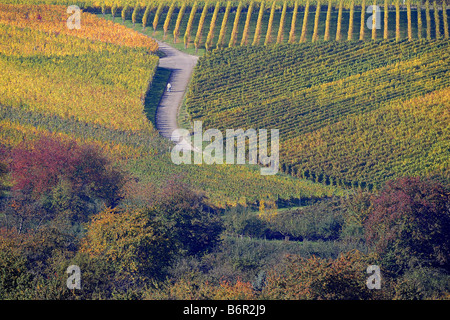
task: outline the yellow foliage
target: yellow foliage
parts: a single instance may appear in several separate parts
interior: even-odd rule
[[[81,15],[81,28],[70,30],[67,26],[67,19],[71,15],[67,13],[67,6],[51,5],[10,5],[0,4],[0,23],[12,25],[23,28],[25,27],[51,33],[55,35],[61,34],[65,34],[96,41],[106,42],[131,47],[138,47],[145,48],[150,52],[156,52],[158,48],[157,43],[152,39],[131,29],[116,23],[99,18],[92,14],[84,12]]]

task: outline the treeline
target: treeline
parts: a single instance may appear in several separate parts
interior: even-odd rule
[[[128,174],[115,166],[95,147],[47,136],[9,148],[0,147],[0,268],[0,299],[355,299],[448,299],[450,263],[448,259],[450,220],[446,211],[450,203],[448,186],[431,179],[405,178],[389,182],[376,194],[359,192],[346,199],[337,198],[315,202],[298,209],[274,212],[269,204],[261,203],[259,213],[240,207],[223,211],[206,205],[204,196],[174,179],[167,181],[162,189],[152,194],[147,205],[131,207],[124,204],[128,195],[124,189]],[[369,290],[366,285],[368,265],[379,264],[382,275],[381,290]],[[77,265],[81,272],[81,289],[67,289],[67,267]],[[270,233],[284,235],[284,241],[265,240]]]

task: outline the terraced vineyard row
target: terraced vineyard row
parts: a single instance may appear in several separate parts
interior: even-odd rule
[[[173,42],[176,43],[178,38],[183,35],[184,47],[194,46],[196,50],[203,48],[210,50],[227,46],[290,43],[295,43],[308,41],[347,40],[405,39],[425,38],[429,39],[449,36],[449,23],[447,10],[443,10],[434,2],[426,2],[426,6],[417,8],[413,1],[406,1],[401,7],[399,2],[380,1],[376,2],[362,1],[358,2],[346,1],[272,1],[230,2],[195,2],[191,5],[184,0],[177,5],[172,2],[157,1],[143,6],[137,2],[134,8],[126,7],[120,13],[122,19],[133,19],[133,26],[141,21],[144,28],[148,26],[153,28],[153,35],[161,35],[165,41],[171,41],[168,34],[173,33]],[[378,5],[380,12],[374,15],[378,21],[376,28],[369,29],[368,24],[372,13],[369,6]],[[110,8],[104,5],[101,10],[104,14],[109,12],[118,17],[120,8]]]
[[[284,170],[300,177],[308,177],[319,182],[325,182],[329,184],[338,182],[372,188],[373,185],[379,185],[387,179],[403,175],[415,176],[420,175],[439,175],[450,178],[450,164],[448,160],[450,156],[450,115],[449,111],[450,99],[450,88],[443,89],[413,99],[391,104],[371,112],[354,116],[332,125],[313,132],[286,141],[284,153],[286,166]]]
[[[381,170],[349,170],[346,166],[322,162],[319,168],[315,159],[313,146],[321,141],[314,142],[313,138],[309,139],[310,149],[307,157],[303,157],[304,146],[298,143],[305,134],[314,138],[317,131],[339,122],[357,117],[372,116],[376,110],[396,105],[402,101],[421,97],[434,91],[450,87],[450,40],[424,41],[405,41],[398,42],[392,41],[376,43],[366,43],[360,42],[303,44],[299,45],[282,45],[274,47],[240,47],[215,52],[200,59],[187,99],[187,106],[193,120],[203,120],[205,128],[218,128],[222,130],[234,128],[280,129],[282,162],[286,171],[292,174],[330,183],[370,185],[379,184],[388,174],[389,164]],[[387,149],[386,162],[394,152]],[[410,167],[406,166],[399,173],[409,172]],[[363,176],[360,172],[367,171]]]
[[[74,3],[63,0],[0,0],[0,3],[20,3],[25,4],[46,3],[71,5],[75,3],[87,11],[102,15],[108,19],[122,22],[157,38],[171,43],[183,50],[195,49],[196,53],[229,46],[327,41],[334,40],[340,41],[353,40],[424,39],[449,38],[449,10],[441,10],[448,5],[445,1],[429,1],[423,2],[414,0],[400,1],[333,0],[261,1],[244,0],[240,1],[196,1],[192,0],[178,1],[163,0],[149,1],[79,1]],[[376,28],[370,28],[372,15],[376,20]],[[375,4],[380,11],[374,15],[372,9]],[[90,22],[83,19],[83,24]]]

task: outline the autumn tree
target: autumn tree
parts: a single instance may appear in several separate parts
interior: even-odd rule
[[[13,183],[7,206],[6,213],[9,218],[8,222],[23,232],[28,228],[38,228],[57,216],[63,217],[72,223],[78,224],[86,220],[89,215],[99,211],[102,206],[115,207],[123,197],[122,188],[126,180],[120,169],[114,167],[111,161],[103,155],[98,148],[92,145],[80,145],[72,140],[64,140],[50,136],[43,136],[35,141],[24,141],[11,151],[10,170]]]
[[[115,278],[121,282],[125,281],[127,278],[133,283],[142,281],[149,277],[158,278],[164,275],[164,269],[168,267],[175,251],[174,242],[163,231],[163,227],[160,222],[155,221],[151,215],[145,210],[126,210],[108,209],[94,216],[88,227],[86,235],[81,246],[81,251],[101,261],[103,260],[113,265],[116,272]]]
[[[373,210],[369,215],[365,224],[367,244],[380,254],[385,265],[390,267],[394,272],[401,273],[409,268],[420,266],[442,267],[448,271],[450,267],[450,192],[440,183],[422,178],[411,178],[407,177],[387,182],[377,198],[373,202]]]
[[[202,253],[210,249],[219,242],[219,236],[222,231],[222,222],[216,211],[205,204],[206,199],[204,195],[193,190],[187,185],[177,182],[171,178],[162,189],[161,196],[158,196],[154,206],[150,207],[148,212],[165,227],[168,234],[170,233],[176,244],[177,249],[180,254],[186,254],[190,255],[195,254]]]
[[[65,271],[68,265],[64,264],[74,257],[77,241],[73,236],[63,233],[56,229],[51,227],[44,227],[34,232],[25,234],[20,234],[15,230],[9,230],[0,227],[0,299],[66,299],[70,298],[70,294],[64,284],[67,277]]]
[[[83,240],[81,251],[100,259],[104,259],[115,265],[115,269],[119,272],[117,276],[124,282],[124,278],[130,278],[138,282],[145,279],[152,278],[160,279],[165,273],[176,255],[193,255],[205,252],[219,241],[219,235],[222,230],[220,218],[215,214],[208,212],[203,203],[203,197],[186,187],[170,180],[160,194],[156,195],[156,199],[151,207],[133,210],[117,209],[108,209],[94,216],[88,227],[87,235]]]
[[[325,259],[314,256],[307,259],[296,255],[288,255],[268,272],[265,285],[261,294],[264,299],[287,300],[328,300],[359,299],[363,300],[381,298],[387,298],[388,290],[368,290],[366,286],[367,274],[366,272],[367,266],[373,263],[373,257],[365,255],[356,250],[341,254],[335,259]]]

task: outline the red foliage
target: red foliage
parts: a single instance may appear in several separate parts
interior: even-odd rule
[[[89,145],[78,145],[74,140],[66,141],[54,137],[44,136],[35,141],[22,143],[12,150],[11,155],[10,169],[14,183],[12,191],[20,191],[37,199],[44,193],[48,192],[62,180],[68,181],[72,187],[72,191],[76,193],[84,191],[85,187],[89,186],[98,197],[108,200],[108,205],[114,204],[118,197],[118,193],[123,185],[123,176],[118,172],[110,168],[109,160],[103,156],[97,148]]]
[[[441,265],[449,262],[450,235],[450,193],[439,183],[421,178],[414,178],[408,177],[388,182],[374,201],[374,207],[365,224],[367,241],[380,253],[385,253],[389,250],[399,260],[397,262],[414,259],[438,262]]]
[[[67,142],[47,137],[43,137],[31,144],[25,142],[16,147],[12,152],[11,156],[12,160],[10,166],[14,181],[13,190],[31,191],[38,194],[48,191],[55,186],[58,181],[59,177],[63,177],[72,176],[76,169],[77,164],[81,159],[81,150],[74,141]]]

